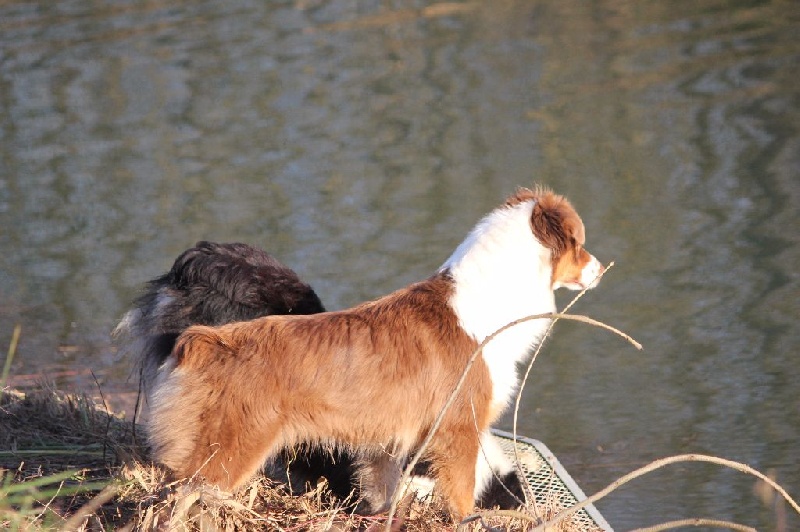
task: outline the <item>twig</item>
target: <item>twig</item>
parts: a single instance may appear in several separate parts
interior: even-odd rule
[[[471,515],[463,519],[461,523],[468,523],[475,520],[487,517],[499,517],[523,520],[537,525],[540,521],[538,517],[530,515],[522,511],[516,510],[505,510],[497,509],[495,510],[484,510]]]
[[[14,329],[7,353],[2,373],[0,376],[0,389],[4,389],[6,384],[7,378],[10,372],[12,361],[15,355],[21,331],[21,325],[17,324]]]
[[[783,488],[767,476],[745,464],[713,456],[698,454],[685,454],[665,458],[657,460],[621,477],[590,497],[560,512],[551,519],[537,526],[532,532],[543,532],[553,525],[583,508],[601,499],[621,486],[634,479],[655,470],[674,463],[685,462],[708,462],[724,466],[755,476],[776,490],[796,511],[800,516],[800,507]]]
[[[671,529],[690,526],[704,526],[729,529],[744,532],[757,532],[757,529],[744,525],[732,522],[710,519],[696,518],[687,519],[672,521],[659,524],[648,527],[632,530],[629,532],[658,532]]]
[[[522,394],[533,366],[548,337],[551,333],[559,318],[554,318],[543,335],[529,362],[517,392],[513,414],[512,432],[514,440],[513,450],[514,452],[514,462],[517,469],[517,473],[520,478],[524,478],[524,473],[521,469],[517,436],[518,416]],[[596,286],[602,277],[614,266],[615,262],[611,261],[595,278],[591,283],[577,294],[562,311],[563,314],[567,313],[589,289],[589,287]],[[531,500],[534,498],[527,483],[523,483],[526,499]],[[629,341],[640,350],[643,349],[641,345],[626,336]],[[538,517],[535,505],[533,505],[534,514]]]
[[[143,379],[144,367],[143,363],[140,363],[138,387],[132,422],[132,437],[134,445],[138,445],[136,429],[137,425],[137,421],[141,414],[141,411],[143,407],[141,400],[143,392]]]
[[[407,465],[392,498],[386,528],[387,532],[390,530],[392,521],[396,511],[401,487],[406,485],[414,468],[438,429],[445,415],[455,401],[457,395],[464,383],[471,367],[486,345],[498,335],[506,330],[519,324],[538,319],[553,319],[558,318],[583,322],[606,329],[624,338],[641,350],[642,346],[628,335],[611,326],[593,319],[586,316],[560,313],[544,313],[524,317],[506,324],[485,338],[472,353],[456,385],[438,415],[430,430],[412,459]]]
[[[91,374],[98,389],[104,408],[106,412],[107,419],[105,433],[103,439],[103,460],[106,461],[106,455],[108,440],[108,436],[110,428],[111,420],[111,410],[109,405],[106,401],[100,385],[95,373],[91,369]]]
[[[34,517],[33,522],[37,522],[50,508],[50,506],[57,497],[59,496],[60,492],[64,485],[64,481],[61,481],[58,487],[55,492],[49,500],[44,506],[39,514]]]
[[[100,493],[85,504],[68,519],[63,526],[62,530],[66,531],[79,529],[83,524],[84,520],[93,514],[116,495],[119,489],[119,485],[115,484],[109,484],[99,492]]]

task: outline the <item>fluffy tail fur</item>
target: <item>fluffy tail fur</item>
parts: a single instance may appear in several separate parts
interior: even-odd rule
[[[171,353],[178,336],[191,325],[219,325],[239,321],[246,321],[267,315],[294,314],[314,314],[325,310],[318,296],[310,286],[302,281],[295,272],[264,251],[242,243],[223,244],[202,241],[178,256],[169,272],[149,282],[145,290],[116,328],[114,334],[140,368],[140,381],[146,393],[154,382],[159,368]]]

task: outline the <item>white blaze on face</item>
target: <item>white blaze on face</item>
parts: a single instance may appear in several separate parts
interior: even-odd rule
[[[590,255],[591,259],[583,268],[581,271],[580,282],[583,287],[588,288],[593,288],[599,283],[599,276],[603,273],[605,269],[598,259],[592,255]]]

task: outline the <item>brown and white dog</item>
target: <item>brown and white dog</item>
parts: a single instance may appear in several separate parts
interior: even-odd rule
[[[179,336],[171,355],[159,369],[151,398],[150,439],[155,459],[170,468],[179,479],[197,474],[226,491],[238,488],[280,450],[301,443],[404,457],[420,446],[480,341],[501,327],[524,316],[555,311],[554,290],[560,287],[579,289],[592,287],[604,267],[583,248],[585,233],[581,219],[566,199],[544,189],[521,189],[478,224],[433,277],[381,298],[347,310],[309,315],[272,316],[215,327],[192,326]],[[458,519],[474,508],[474,497],[491,472],[480,457],[491,439],[487,429],[507,407],[518,385],[516,366],[541,339],[549,323],[545,319],[525,322],[503,332],[486,345],[425,453],[439,490],[449,504],[453,517]]]
[[[315,314],[325,310],[315,291],[292,270],[265,251],[243,243],[219,243],[202,241],[178,255],[168,272],[149,281],[113,333],[119,347],[139,368],[140,382],[147,404],[160,367],[169,357],[180,334],[193,325],[220,325],[278,314]],[[378,455],[345,449],[323,449],[316,446],[305,445],[284,451],[263,466],[265,476],[282,483],[291,493],[302,493],[309,487],[315,487],[323,476],[330,492],[340,501],[348,501],[347,507],[361,514],[377,513],[385,508],[404,464],[384,454]],[[486,447],[484,451],[488,479],[475,494],[478,507],[509,509],[517,507],[525,498],[521,480],[501,449]],[[415,469],[417,485],[431,485],[423,462]]]

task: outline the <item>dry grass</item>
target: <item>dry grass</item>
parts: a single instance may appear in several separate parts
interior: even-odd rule
[[[163,470],[147,461],[147,448],[134,440],[133,424],[108,411],[102,404],[87,397],[62,393],[47,386],[27,393],[3,389],[0,401],[0,528],[17,528],[30,530],[59,528],[89,530],[201,530],[383,530],[387,523],[387,515],[359,516],[345,511],[343,502],[332,499],[322,483],[304,495],[291,497],[279,486],[264,478],[258,478],[234,495],[227,495],[191,482],[169,483]],[[402,500],[392,526],[393,530],[426,531],[454,530],[443,505],[437,500],[425,502],[407,496]],[[508,512],[485,512],[459,528],[463,530],[499,530],[522,529],[554,515],[559,508],[537,508],[538,519],[532,520],[531,515]],[[573,531],[578,529],[565,520],[555,530]]]
[[[116,482],[116,475],[125,461],[131,461],[140,452],[132,442],[131,425],[110,413],[86,397],[59,393],[46,385],[40,389],[26,394],[11,390],[4,390],[0,396],[0,472],[2,479],[0,490],[0,525],[39,526],[43,528],[59,524],[63,518],[76,510],[109,483]],[[110,517],[102,516],[105,521],[114,522]],[[122,507],[113,511],[121,514]]]

